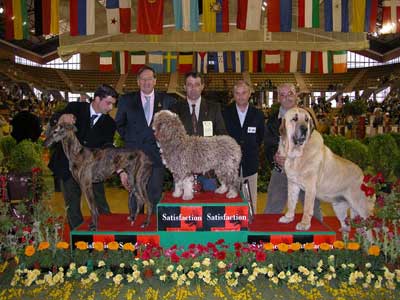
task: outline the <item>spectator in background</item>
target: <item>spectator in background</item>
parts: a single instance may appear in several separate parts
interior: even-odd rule
[[[19,111],[11,121],[12,130],[11,135],[18,143],[25,139],[29,139],[33,142],[36,142],[40,136],[42,131],[40,118],[32,113],[30,111],[30,104],[28,100],[21,100],[19,104]]]

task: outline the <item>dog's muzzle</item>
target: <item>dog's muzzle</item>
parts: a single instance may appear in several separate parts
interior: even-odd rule
[[[296,146],[300,146],[303,145],[307,137],[308,127],[304,125],[301,125],[297,127],[295,133],[293,137],[293,141]]]

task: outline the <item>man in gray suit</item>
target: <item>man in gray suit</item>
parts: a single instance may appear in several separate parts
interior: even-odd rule
[[[161,199],[164,174],[165,170],[161,160],[159,149],[157,145],[151,125],[153,119],[153,115],[158,111],[164,109],[169,109],[177,100],[164,93],[156,92],[154,88],[156,84],[156,74],[154,69],[148,66],[144,66],[138,72],[137,77],[137,81],[140,91],[126,94],[119,98],[118,108],[115,119],[118,132],[125,143],[125,147],[139,149],[143,150],[151,159],[153,163],[153,170],[147,188],[149,199],[153,204],[153,210],[156,210],[156,205]],[[124,170],[120,170],[119,173],[121,181],[126,188],[128,188],[127,175]],[[132,197],[129,201],[132,211],[136,211],[136,200],[132,192]]]

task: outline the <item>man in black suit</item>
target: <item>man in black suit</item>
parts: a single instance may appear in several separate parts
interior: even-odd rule
[[[20,100],[19,106],[20,112],[15,115],[10,124],[12,126],[12,130],[11,135],[18,143],[25,139],[29,139],[34,142],[36,142],[40,136],[42,131],[40,119],[39,117],[31,113],[29,107],[31,103],[27,100]]]
[[[233,90],[233,94],[235,102],[228,106],[223,113],[225,124],[229,135],[232,136],[241,147],[242,153],[242,158],[240,166],[240,177],[242,182],[247,179],[249,183],[249,189],[254,210],[257,208],[257,182],[259,162],[259,148],[263,142],[264,132],[264,117],[263,113],[252,105],[249,104],[249,100],[251,93],[251,88],[249,84],[243,80],[239,80],[234,86]]]
[[[153,115],[158,111],[164,109],[170,109],[177,100],[164,93],[156,92],[154,88],[156,84],[156,73],[154,69],[148,66],[144,66],[138,72],[137,77],[137,81],[140,91],[126,94],[120,97],[115,120],[116,120],[117,130],[125,143],[125,147],[140,149],[144,151],[151,159],[153,163],[153,170],[147,187],[149,199],[153,204],[153,210],[156,210],[156,205],[161,199],[165,169],[161,160],[160,154],[151,124],[153,119]],[[121,180],[124,186],[128,187],[127,175],[123,170],[119,171]],[[136,211],[136,200],[132,192],[132,197],[129,201],[132,211]]]
[[[81,144],[86,147],[93,148],[98,148],[113,147],[113,139],[116,129],[115,121],[108,115],[116,102],[118,95],[116,91],[111,87],[107,85],[102,85],[94,92],[94,98],[90,104],[85,102],[70,102],[63,111],[54,115],[50,123],[53,125],[58,122],[63,122],[74,123],[77,128],[76,134]],[[83,219],[80,207],[81,191],[78,183],[73,179],[69,169],[69,162],[59,142],[49,162],[49,168],[53,171],[54,175],[62,180],[62,189],[67,210],[67,216],[70,228],[73,229],[79,226],[83,221]],[[100,214],[110,214],[110,209],[105,197],[104,187],[103,183],[95,183],[93,187],[96,202]]]
[[[203,77],[200,73],[194,72],[190,72],[185,75],[185,84],[184,88],[186,92],[187,97],[186,101],[178,101],[172,110],[178,114],[186,130],[189,135],[205,136],[222,135],[227,133],[219,104],[208,101],[201,96],[201,94],[205,86]],[[202,185],[204,190],[216,190],[216,182],[215,178],[204,178],[203,176],[199,176]]]

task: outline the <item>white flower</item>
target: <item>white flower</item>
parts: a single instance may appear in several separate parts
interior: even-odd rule
[[[101,259],[98,263],[98,267],[102,267],[106,265],[104,261],[102,260]]]
[[[223,261],[219,261],[217,266],[219,267],[217,268],[223,269],[227,266],[226,265]]]
[[[106,273],[106,279],[110,279],[113,275],[113,272],[109,271],[107,272]]]
[[[119,267],[122,268],[126,267],[125,266],[125,264],[124,263],[120,263]]]
[[[195,268],[199,268],[200,266],[200,262],[194,262],[192,266],[193,270]]]
[[[282,271],[278,274],[278,278],[281,279],[285,279],[286,277],[285,273],[286,272]]]
[[[370,264],[369,262],[365,264],[365,266],[367,269],[371,268],[371,262]]]
[[[83,274],[87,273],[87,267],[85,266],[80,266],[77,271],[78,271],[79,274]]]
[[[178,278],[178,273],[177,272],[173,272],[170,277],[174,280],[177,280]]]
[[[211,263],[210,258],[206,257],[208,258],[204,258],[204,261],[203,259],[202,263],[204,266],[209,266]]]
[[[275,284],[278,284],[279,280],[275,275],[272,279],[271,277],[271,281]]]
[[[76,266],[76,264],[74,263],[70,263],[69,268],[71,270],[75,270]]]
[[[159,277],[160,281],[166,281],[166,275],[164,274]]]
[[[249,272],[248,272],[247,268],[243,268],[242,273],[242,274],[246,276],[246,274],[247,276]]]
[[[142,261],[143,266],[149,266],[150,264],[147,260],[143,260],[145,261]]]
[[[116,285],[120,285],[121,281],[123,280],[123,276],[121,274],[117,274],[113,279],[113,280],[115,284]]]
[[[169,272],[172,272],[174,270],[174,266],[173,265],[169,265],[167,268],[168,273]]]
[[[178,265],[176,269],[177,271],[181,272],[183,270],[183,266],[182,265]]]
[[[195,273],[193,271],[189,271],[187,275],[190,279],[193,279],[195,277]]]

